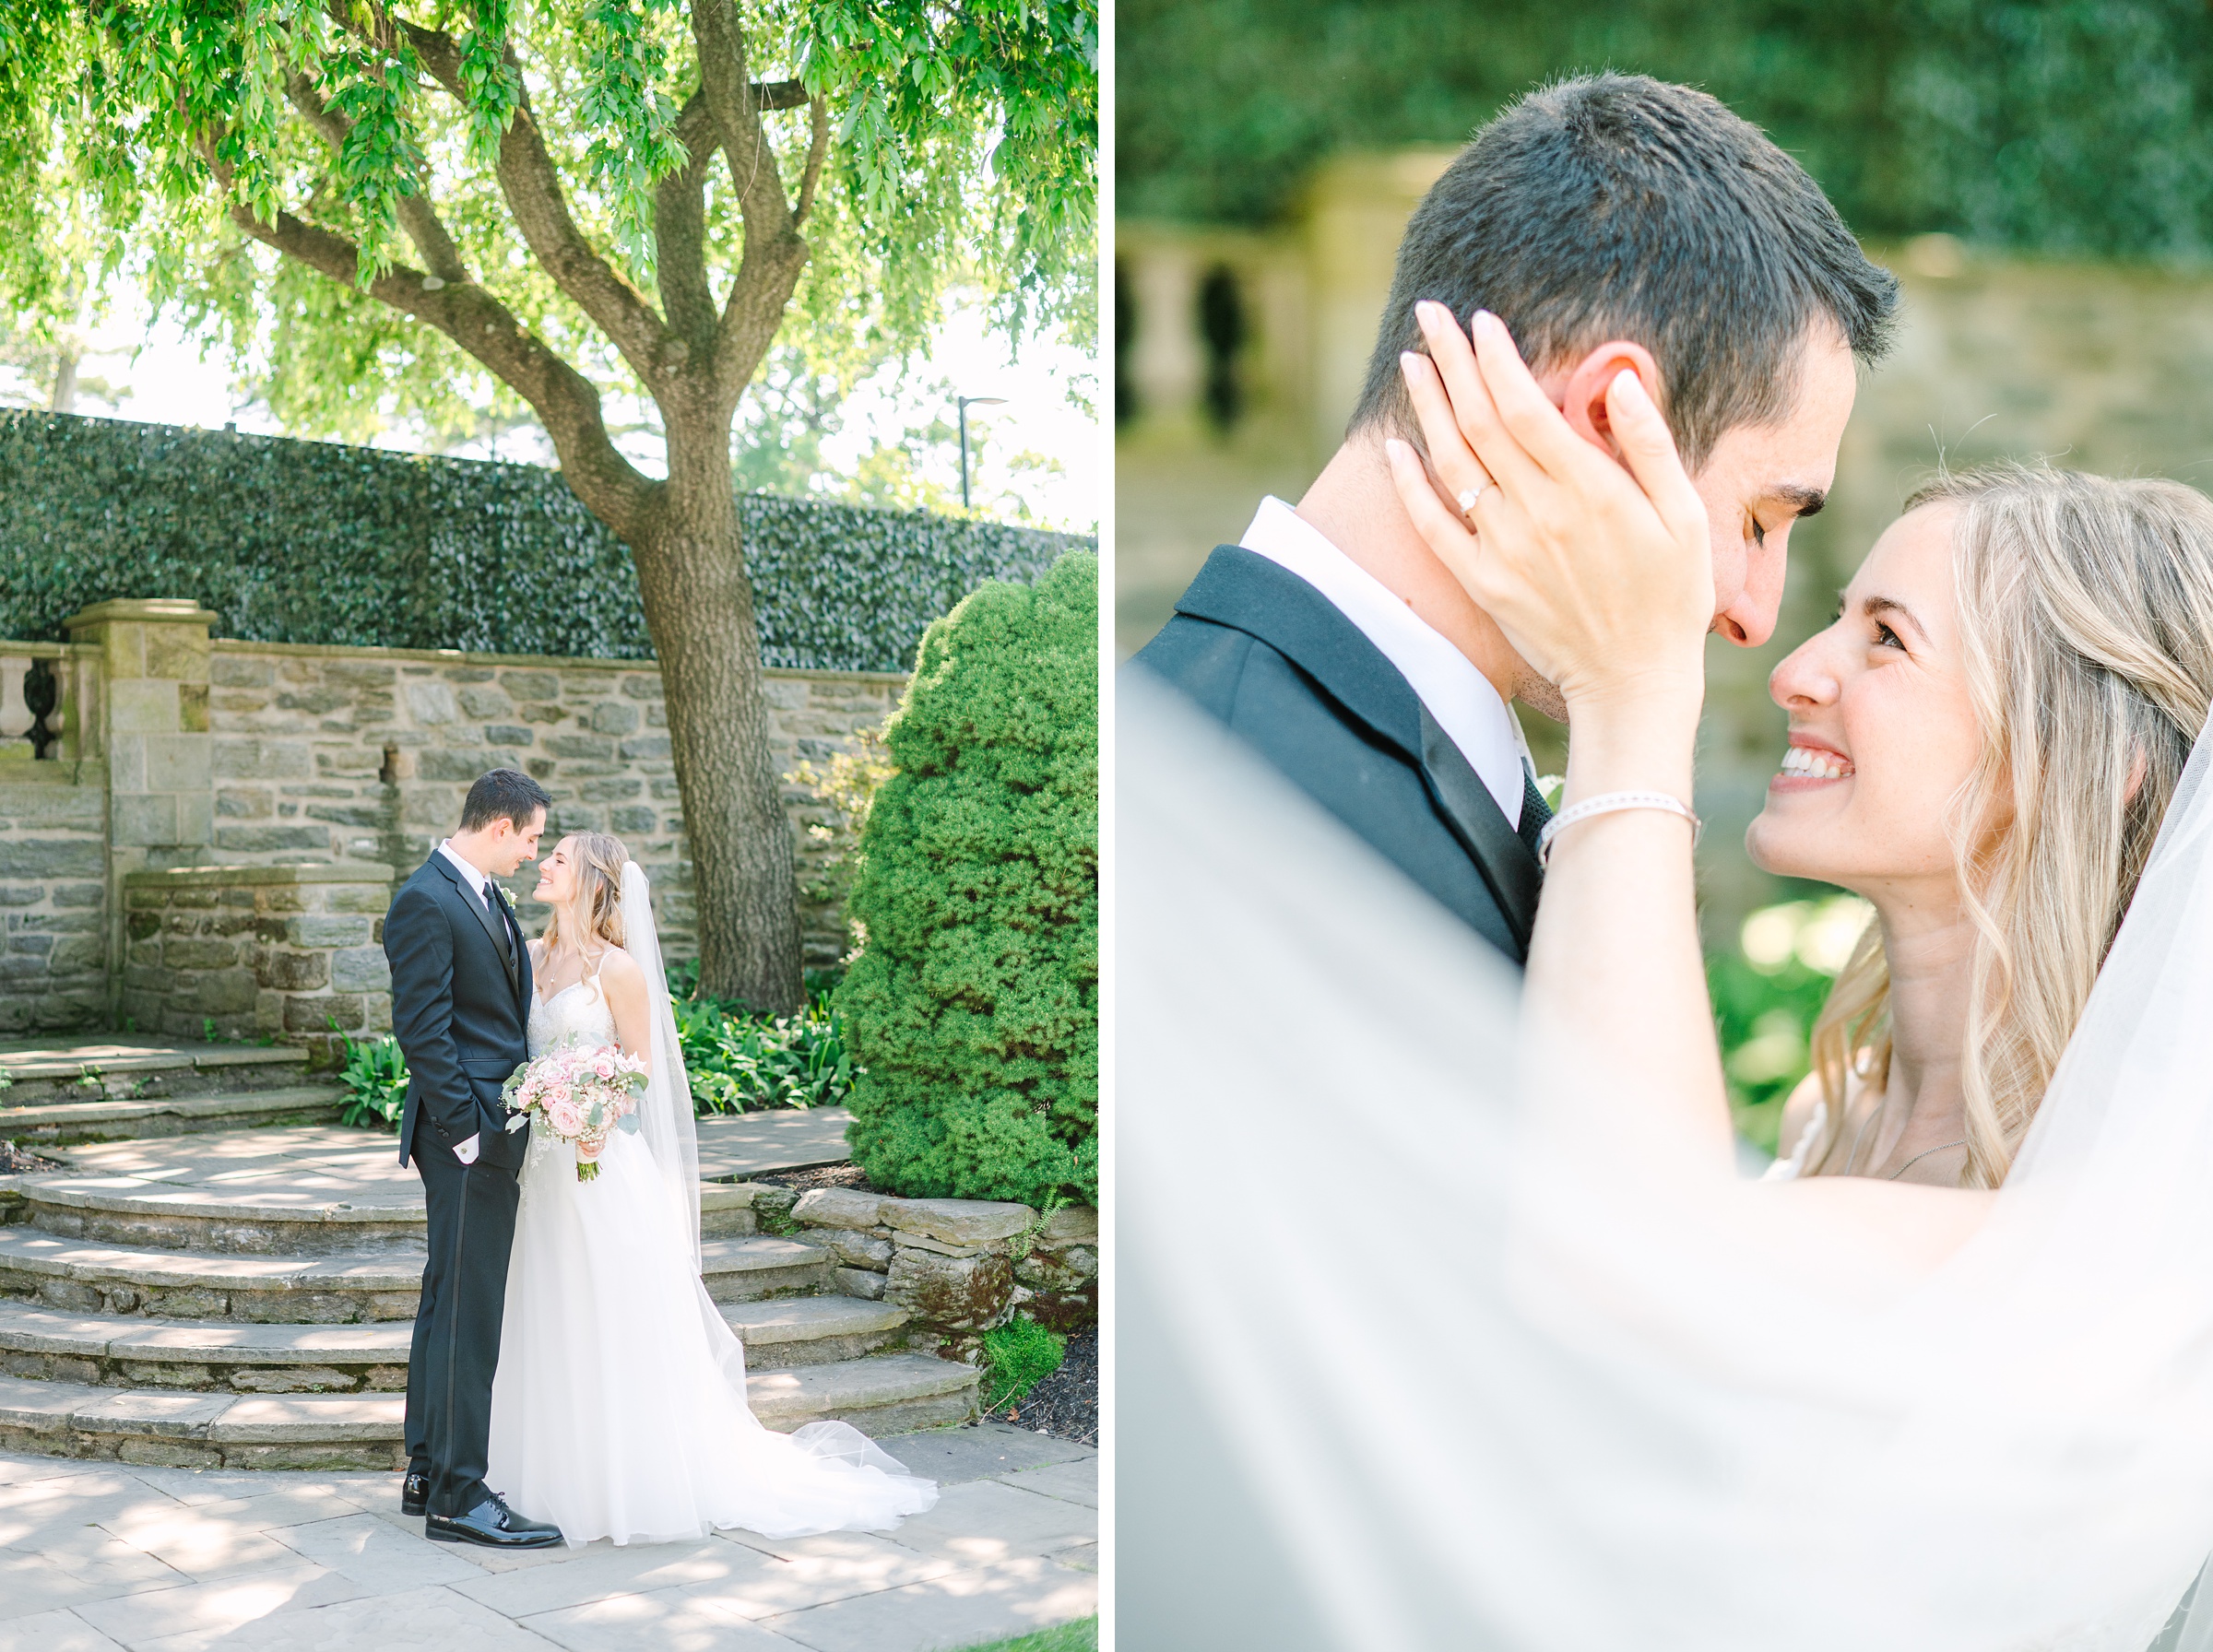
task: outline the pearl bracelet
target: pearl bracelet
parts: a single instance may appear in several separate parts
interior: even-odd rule
[[[1554,815],[1539,832],[1538,856],[1541,866],[1548,866],[1550,850],[1555,838],[1563,828],[1601,814],[1631,809],[1655,809],[1679,816],[1692,824],[1694,848],[1702,831],[1702,820],[1689,807],[1670,794],[1648,791],[1629,791],[1603,794],[1581,801]]]

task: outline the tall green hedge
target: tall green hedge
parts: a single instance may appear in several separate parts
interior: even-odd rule
[[[1098,560],[1081,551],[1062,557],[1034,588],[997,583],[980,588],[926,632],[914,678],[886,738],[897,772],[876,795],[860,844],[862,862],[848,909],[867,933],[838,998],[861,1077],[850,1099],[854,1156],[878,1186],[911,1196],[1005,1198],[1037,1204],[1054,1195],[1097,1202],[1098,772]]]
[[[1699,85],[1769,132],[1825,188],[1856,232],[1878,238],[1945,230],[1984,243],[2053,254],[2201,261],[2213,255],[2213,11],[2201,0],[1124,0],[1118,11],[1117,208],[1122,217],[1266,224],[1288,214],[1318,161],[1339,151],[1462,142],[1505,101],[1553,77],[1606,67]]]
[[[639,658],[652,655],[629,550],[588,513],[557,473],[528,466],[416,456],[359,447],[41,413],[0,413],[0,637],[58,637],[62,620],[91,603],[113,597],[192,596],[219,615],[217,634],[251,640]],[[985,579],[1031,581],[1079,538],[1003,525],[748,493],[740,502],[765,663],[786,668],[905,670],[926,625]]]

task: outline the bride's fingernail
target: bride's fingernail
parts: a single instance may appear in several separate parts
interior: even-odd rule
[[[1634,371],[1625,368],[1618,372],[1613,384],[1614,391],[1627,399],[1649,403],[1640,380]]]
[[[1413,351],[1402,351],[1400,358],[1402,374],[1411,378],[1418,372],[1420,363],[1427,359],[1420,353]]]
[[[1475,312],[1471,323],[1472,329],[1479,336],[1496,331],[1500,324],[1494,313],[1485,309],[1480,309]]]

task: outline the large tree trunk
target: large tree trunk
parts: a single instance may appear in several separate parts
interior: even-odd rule
[[[666,709],[693,872],[703,993],[742,998],[757,1009],[787,1014],[802,1003],[794,844],[771,749],[753,595],[745,569],[728,451],[728,419],[704,408],[681,414],[668,408],[669,478],[632,541],[646,618],[666,688]]]

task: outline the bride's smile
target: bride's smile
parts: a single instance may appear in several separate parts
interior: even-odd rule
[[[1958,508],[1939,502],[1908,512],[1883,535],[1844,593],[1838,620],[1786,656],[1770,676],[1770,693],[1791,717],[1787,750],[1746,841],[1752,860],[1769,872],[1835,883],[1877,901],[1909,892],[1924,902],[1954,878],[1954,852],[1947,827],[1952,799],[1968,780],[1983,749],[1961,655],[1951,543]]]

